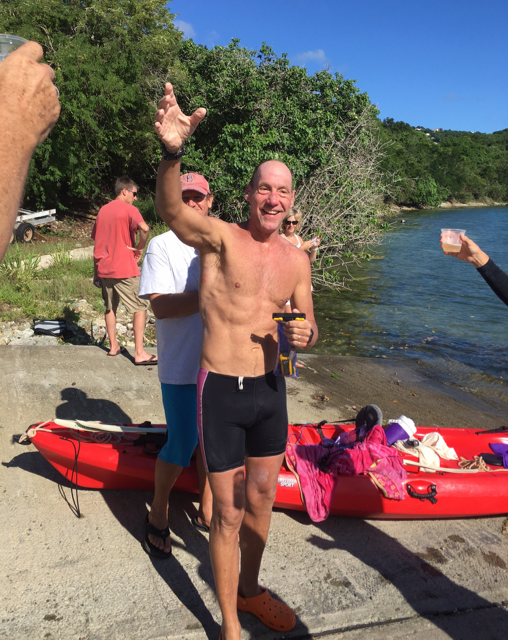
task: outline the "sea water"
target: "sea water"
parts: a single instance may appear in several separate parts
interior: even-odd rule
[[[320,332],[319,341],[311,352],[318,353],[400,359],[411,365],[416,366],[432,379],[470,391],[477,392],[486,399],[508,401],[508,391],[506,366],[508,359],[508,307],[500,301],[473,266],[445,255],[440,247],[440,228],[461,228],[504,270],[508,273],[508,207],[480,207],[402,213],[394,220],[379,246],[374,249],[375,258],[351,270],[354,280],[349,283],[350,290],[337,292],[321,291],[314,295],[316,315]]]

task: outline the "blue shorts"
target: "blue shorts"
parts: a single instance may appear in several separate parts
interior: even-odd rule
[[[176,385],[161,383],[162,399],[165,413],[168,432],[167,442],[161,450],[158,456],[162,461],[184,467],[188,467],[193,453],[198,443],[197,420],[197,389],[196,384]]]

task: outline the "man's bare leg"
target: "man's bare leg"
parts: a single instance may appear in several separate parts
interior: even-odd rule
[[[196,456],[196,463],[199,482],[199,493],[200,499],[197,518],[199,523],[206,526],[210,526],[213,508],[213,498],[204,465],[201,449],[199,445]]]
[[[239,594],[245,598],[253,598],[262,592],[258,581],[260,567],[270,525],[277,484],[277,479],[284,456],[282,455],[258,458],[246,458],[245,503],[245,513],[240,531],[241,567],[239,579]]]
[[[152,357],[149,353],[145,351],[143,341],[146,322],[146,311],[138,311],[133,314],[133,326],[135,349],[135,362],[137,363],[147,361]]]
[[[120,350],[120,346],[117,340],[116,335],[116,314],[117,308],[115,307],[110,310],[106,310],[105,314],[105,318],[106,328],[110,345],[110,349],[109,354],[114,355]]]
[[[244,515],[245,493],[245,484],[243,467],[227,471],[209,474],[209,481],[213,496],[213,513],[210,525],[210,556],[218,599],[222,615],[222,634],[223,640],[241,640],[241,629],[237,611],[237,603],[239,568],[239,558],[238,535]]]
[[[165,529],[168,524],[168,503],[171,490],[183,467],[171,463],[167,463],[157,457],[155,468],[155,473],[154,477],[155,487],[154,498],[151,506],[151,510],[148,517],[150,524],[159,529]],[[166,538],[165,545],[160,537],[149,534],[149,539],[152,544],[165,552],[169,552],[171,548],[171,544],[170,537]]]

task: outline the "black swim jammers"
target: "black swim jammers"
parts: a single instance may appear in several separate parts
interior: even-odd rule
[[[198,433],[207,472],[221,472],[244,466],[245,453],[251,457],[268,457],[282,454],[285,450],[288,430],[288,423],[285,379],[281,376],[276,376],[271,372],[258,377],[236,377],[219,374],[200,369],[198,376]]]

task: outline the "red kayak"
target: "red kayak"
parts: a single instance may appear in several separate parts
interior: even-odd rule
[[[340,476],[332,499],[331,514],[376,519],[429,519],[503,515],[508,513],[508,471],[502,467],[488,465],[488,471],[468,470],[460,469],[456,461],[441,459],[441,470],[431,474],[423,468],[411,465],[407,466],[408,476],[403,485],[408,494],[404,500],[387,499],[367,475]],[[151,441],[156,433],[164,433],[166,425],[116,425],[117,432],[95,432],[90,430],[92,423],[59,420],[31,426],[26,434],[37,449],[66,479],[83,488],[108,489],[152,490],[157,447]],[[471,460],[476,456],[490,451],[489,443],[500,443],[508,445],[508,432],[479,433],[469,429],[418,427],[415,437],[420,440],[428,433],[439,432],[448,446],[454,448],[460,458]],[[289,425],[288,440],[293,443],[297,441],[313,445],[321,442],[321,432],[326,438],[335,439],[342,432],[354,429],[355,425]],[[305,511],[296,477],[284,464],[279,472],[275,506],[286,509]],[[176,490],[198,494],[198,481],[194,459],[190,467],[183,470],[175,485]],[[403,459],[414,463],[418,458],[403,454]]]

